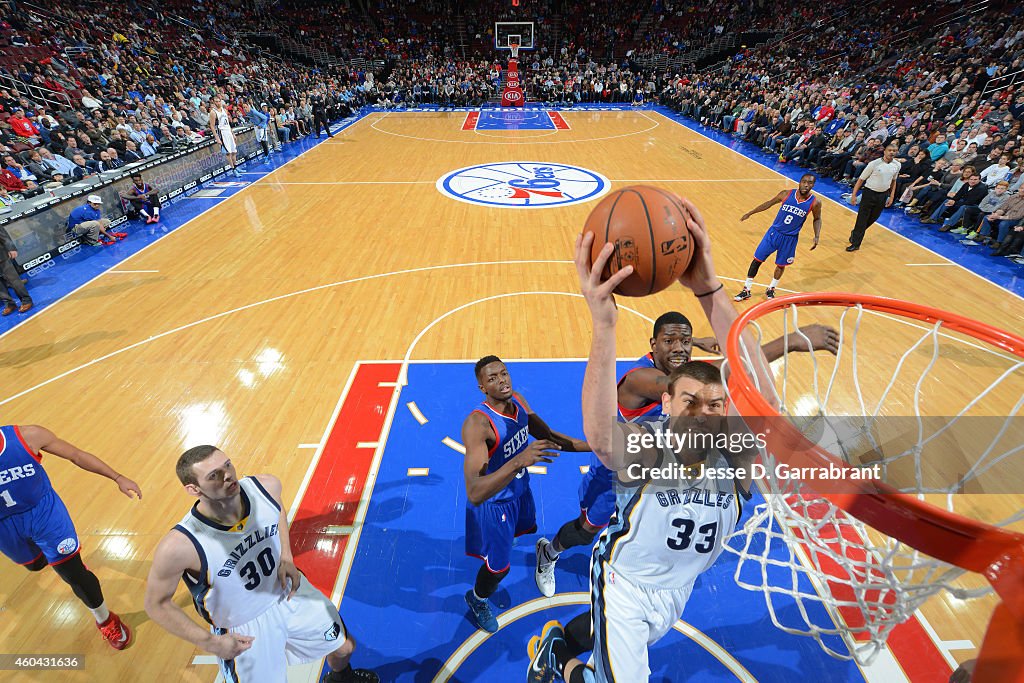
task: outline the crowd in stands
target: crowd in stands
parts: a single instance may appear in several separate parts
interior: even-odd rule
[[[0,10],[0,40],[8,57],[0,67],[0,87],[0,115],[0,185],[5,191],[0,200],[4,205],[135,161],[199,143],[209,137],[209,102],[219,92],[229,101],[233,125],[245,125],[243,104],[261,108],[270,118],[278,140],[286,142],[304,136],[312,127],[312,96],[327,98],[329,112],[336,118],[367,103],[373,80],[340,67],[324,70],[312,69],[210,39],[200,28],[170,21],[157,10],[131,11],[120,4],[94,3],[78,8],[55,6],[44,14]],[[17,90],[17,83],[45,87],[47,91],[27,90],[35,96]],[[19,62],[18,55],[32,56]]]
[[[863,13],[852,13],[827,32],[808,32],[797,41],[739,54],[729,67],[709,73],[674,76],[661,88],[660,101],[696,121],[761,147],[783,163],[794,163],[851,186],[865,166],[893,144],[900,164],[894,208],[921,219],[921,226],[957,235],[968,246],[989,245],[994,256],[1024,254],[1024,151],[1022,143],[1024,89],[984,90],[995,77],[1024,69],[1024,20],[1021,8],[995,7],[940,27],[931,23],[925,9],[880,5],[878,26],[866,27]]]
[[[1016,235],[1005,216],[1016,216],[1022,161],[1021,122],[1024,117],[1024,92],[1010,88],[988,95],[984,89],[992,78],[1024,68],[1024,22],[1020,6],[998,1],[976,11],[959,11],[964,3],[866,0],[836,0],[825,17],[813,6],[740,0],[709,4],[690,0],[654,0],[635,4],[599,0],[574,5],[563,0],[491,0],[466,6],[454,0],[366,0],[307,3],[296,0],[238,0],[216,3],[200,0],[168,0],[159,7],[98,1],[76,6],[53,6],[45,17],[31,12],[0,14],[0,43],[34,56],[19,63],[0,61],[0,75],[48,89],[57,100],[37,101],[0,81],[0,203],[182,145],[200,143],[208,134],[208,102],[218,92],[234,105],[246,102],[267,112],[280,141],[292,140],[311,131],[311,101],[325,96],[335,116],[365,104],[387,108],[423,105],[476,106],[495,101],[501,92],[506,55],[493,51],[493,21],[534,21],[536,49],[520,54],[521,79],[528,98],[550,103],[660,102],[706,125],[723,129],[778,156],[848,183],[888,144],[895,141],[902,164],[898,197],[910,213],[949,230],[1002,244]],[[786,40],[740,51],[725,67],[680,74],[655,71],[639,57],[679,53],[710,36],[739,29],[785,29]],[[386,59],[386,66],[377,72],[344,66],[310,67],[259,52],[237,39],[244,32],[268,33],[326,49],[344,58]],[[963,209],[970,178],[952,179],[966,169],[977,171],[979,182],[992,191],[978,211]],[[464,30],[469,50],[464,55],[454,36]],[[996,216],[998,230],[987,231],[986,215]],[[938,190],[955,195],[948,210]],[[1004,202],[1014,211],[998,214]]]

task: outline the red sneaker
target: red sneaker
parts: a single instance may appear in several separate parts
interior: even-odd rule
[[[129,235],[128,234],[124,232],[111,232],[112,235],[116,238],[120,240],[125,238]]]
[[[96,624],[103,638],[116,650],[122,650],[127,647],[131,639],[131,632],[128,626],[115,613],[111,612],[108,618],[103,624]]]
[[[114,240],[108,240],[101,237],[99,241],[103,246],[107,246],[115,244],[117,242]]]

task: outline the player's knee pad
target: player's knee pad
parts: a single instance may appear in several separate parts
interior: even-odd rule
[[[559,531],[557,537],[559,545],[563,548],[569,548],[584,545],[592,545],[597,532],[591,532],[584,528],[579,519],[576,519],[571,522],[567,522]]]
[[[34,572],[40,571],[48,566],[48,563],[44,555],[41,554],[31,562],[23,566],[28,570]]]
[[[583,653],[592,651],[594,643],[591,615],[589,611],[575,617],[566,624],[564,631],[566,643],[570,654],[574,657],[578,657]]]
[[[486,598],[493,594],[497,587],[500,583],[510,571],[510,567],[507,567],[503,570],[499,572],[491,572],[488,568],[485,562],[481,567],[477,575],[474,589],[477,595],[482,598]]]

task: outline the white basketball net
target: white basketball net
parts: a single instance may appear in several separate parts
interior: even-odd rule
[[[509,49],[511,53],[510,58],[514,60],[518,61],[519,51],[522,44],[511,42],[509,44]]]
[[[864,460],[851,462],[851,452],[870,450],[886,481],[903,492],[918,495],[952,510],[965,486],[999,474],[1012,463],[1004,461],[1024,449],[1020,442],[1003,449],[1000,445],[1012,419],[1024,405],[1024,362],[967,336],[943,331],[941,322],[927,325],[870,311],[859,306],[838,308],[814,307],[807,314],[839,310],[840,349],[834,359],[829,352],[787,353],[774,369],[782,414],[791,417],[809,439],[852,465],[865,465]],[[773,476],[776,462],[785,461],[785,454],[761,453],[769,476],[759,482],[766,502],[757,506],[748,522],[728,539],[727,549],[738,556],[736,582],[745,589],[763,592],[774,625],[788,633],[812,637],[831,656],[869,665],[880,652],[893,627],[909,618],[932,595],[946,591],[963,600],[987,594],[991,589],[975,575],[925,555],[898,540],[881,535],[825,499],[800,493],[800,486]],[[998,388],[1004,404],[988,413],[1006,417],[1002,427],[972,445],[973,462],[944,482],[937,482],[927,463],[957,422],[987,404]],[[964,349],[993,367],[985,389],[972,389],[960,410],[941,421],[947,426],[929,431],[926,404],[940,366],[959,374],[975,368],[964,354]],[[874,433],[887,405],[894,402],[904,410],[906,425],[917,424],[917,433],[910,447],[893,450],[890,443],[879,443]],[[891,351],[891,340],[861,334],[862,324],[870,318],[902,327],[906,352]],[[799,328],[797,305],[784,309],[783,333],[788,339],[796,333],[811,347],[811,340]],[[1024,516],[1019,510],[1005,519],[984,521],[999,525],[1011,524]],[[877,380],[880,367],[891,368],[891,378],[883,388]],[[759,344],[778,335],[764,335],[758,320],[752,324]],[[869,394],[863,368],[872,367],[876,385]],[[749,355],[742,359],[749,375],[757,380]],[[853,414],[857,417],[826,421],[820,418]],[[976,586],[964,586],[964,580],[973,578]]]

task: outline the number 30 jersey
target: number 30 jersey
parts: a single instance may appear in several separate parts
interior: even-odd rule
[[[712,565],[723,550],[725,538],[733,532],[741,514],[740,501],[733,481],[701,477],[677,482],[658,480],[633,487],[616,484],[616,513],[610,525],[603,531],[594,551],[594,560],[609,563],[614,571],[634,582],[660,589],[680,589],[690,586],[698,576]],[[726,459],[714,450],[704,463],[706,467],[720,468],[728,466]],[[667,417],[657,421],[644,423],[645,429],[664,427]],[[665,463],[676,460],[667,449]]]
[[[255,477],[244,477],[239,480],[244,512],[243,519],[231,528],[204,517],[197,509],[198,502],[174,529],[188,537],[194,545],[199,555],[201,566],[198,576],[187,571],[182,575],[199,615],[215,628],[232,629],[252,620],[286,597],[277,578],[281,554],[281,543],[278,531],[281,509]]]

